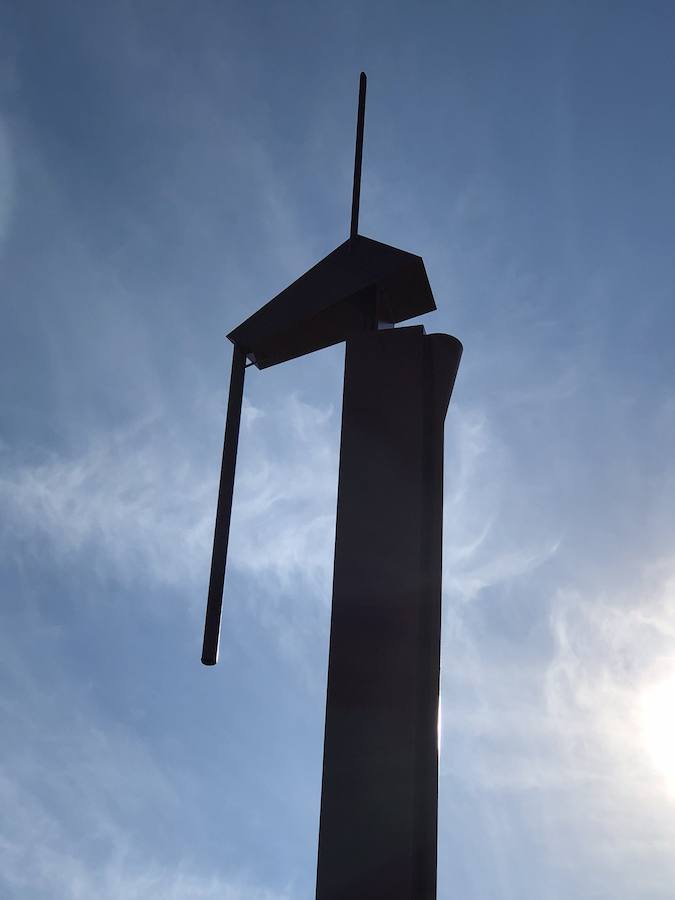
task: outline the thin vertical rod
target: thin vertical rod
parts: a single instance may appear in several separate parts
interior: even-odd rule
[[[236,345],[233,349],[232,365],[217,507],[203,646],[201,661],[205,665],[213,665],[217,664],[222,606],[222,600],[231,516],[237,452],[243,394],[246,356],[243,350]]]
[[[365,107],[367,79],[365,73],[361,72],[360,77],[357,124],[354,171],[350,239],[357,237],[359,214],[362,161],[364,131]]]

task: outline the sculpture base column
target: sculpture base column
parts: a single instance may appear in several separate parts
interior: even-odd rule
[[[463,347],[448,335],[426,335],[422,326],[363,333],[347,342],[339,476],[335,555],[316,900],[433,900],[436,894],[439,666],[440,662],[443,447],[443,424]]]

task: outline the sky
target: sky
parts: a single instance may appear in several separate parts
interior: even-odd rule
[[[360,232],[423,256],[438,307],[423,324],[461,339],[465,351],[446,422],[439,858],[439,900],[672,900],[675,882],[675,479],[674,255],[675,7],[669,2],[327,2],[248,3],[216,0],[0,2],[0,895],[10,900],[306,900],[314,893],[344,350],[339,346],[247,377],[219,666],[202,668],[200,652],[230,359],[225,334],[347,237],[358,75],[369,74]]]

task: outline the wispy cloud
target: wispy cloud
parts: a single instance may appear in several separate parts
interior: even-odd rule
[[[72,679],[70,667],[60,664],[52,630],[39,616],[30,620],[30,645],[50,646],[53,654],[42,668],[13,635],[0,636],[0,706],[3,722],[3,740],[0,752],[0,894],[4,897],[49,897],[58,900],[87,900],[93,896],[105,900],[216,900],[288,900],[289,892],[269,889],[242,867],[200,863],[199,848],[192,845],[171,854],[158,834],[168,841],[172,830],[195,837],[202,823],[185,801],[195,802],[193,774],[169,760],[156,738],[132,727],[101,709],[92,699],[89,683]]]
[[[671,648],[675,621],[673,559],[643,563],[639,576],[613,595],[595,595],[556,590],[540,599],[548,611],[548,642],[542,634],[537,653],[477,634],[459,609],[451,613],[446,643],[444,682],[443,798],[454,784],[474,797],[488,819],[511,809],[510,820],[521,841],[532,840],[531,824],[537,822],[536,845],[554,861],[562,845],[575,855],[588,887],[593,883],[602,894],[619,874],[637,886],[644,865],[650,874],[641,884],[656,897],[663,880],[675,877],[669,846],[673,838],[673,748],[675,744],[675,659]],[[527,813],[528,829],[522,832],[510,806],[515,796]]]
[[[514,477],[512,457],[508,447],[486,412],[454,403],[451,407],[446,426],[446,447],[444,515],[444,586],[449,598],[455,601],[469,601],[485,588],[500,584],[531,572],[554,554],[559,544],[559,538],[555,532],[543,533],[528,512],[522,493],[528,488]]]
[[[87,558],[90,570],[103,576],[111,572],[122,582],[146,578],[161,584],[176,584],[195,576],[207,552],[208,536],[209,484],[190,457],[182,452],[165,424],[154,418],[95,438],[90,444],[67,456],[52,453],[30,464],[13,460],[5,450],[0,485],[0,491],[6,511],[3,534],[6,552],[21,553],[38,561],[47,551],[57,564],[66,566]]]
[[[253,577],[272,577],[285,589],[302,582],[325,594],[330,587],[334,538],[338,453],[336,409],[332,406],[316,407],[304,402],[298,394],[293,394],[274,412],[263,414],[259,410],[254,414],[260,417],[249,430],[245,446],[241,449],[242,467],[237,487],[237,499],[233,517],[233,560],[236,565]]]
[[[181,811],[169,786],[167,775],[152,759],[144,745],[117,730],[109,723],[103,732],[72,720],[54,729],[46,727],[41,703],[29,710],[41,724],[39,738],[20,762],[7,757],[7,747],[0,762],[0,801],[4,810],[0,827],[0,888],[5,897],[48,896],[57,900],[87,900],[93,896],[102,900],[233,900],[287,900],[289,893],[269,890],[238,872],[226,875],[213,869],[200,870],[193,858],[171,859],[154,856],[143,841],[143,830],[156,824],[156,809],[165,817],[170,808],[177,819]],[[50,746],[37,753],[35,748],[45,744],[47,733],[51,736]],[[74,697],[70,691],[68,704],[72,707]],[[46,702],[55,703],[53,695]]]
[[[203,581],[207,577],[217,486],[217,457],[207,461],[194,444],[188,445],[159,413],[122,429],[99,434],[89,444],[70,454],[44,454],[33,462],[19,461],[4,447],[0,472],[0,495],[5,511],[2,534],[5,552],[40,560],[46,551],[61,566],[75,565],[86,559],[89,568],[103,578],[111,574],[123,583],[143,581],[178,587]],[[333,407],[314,407],[293,394],[273,410],[264,412],[249,403],[245,407],[237,476],[230,560],[232,566],[248,576],[286,590],[291,583],[325,588],[330,577],[337,482],[337,448]]]

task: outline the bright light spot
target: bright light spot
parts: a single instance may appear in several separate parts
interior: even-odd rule
[[[438,756],[440,760],[441,745],[442,733],[442,710],[441,697],[440,686],[439,688],[438,712],[437,721],[437,744]]]
[[[642,696],[640,705],[642,732],[644,743],[654,766],[666,780],[670,793],[675,797],[675,676],[649,689]]]

